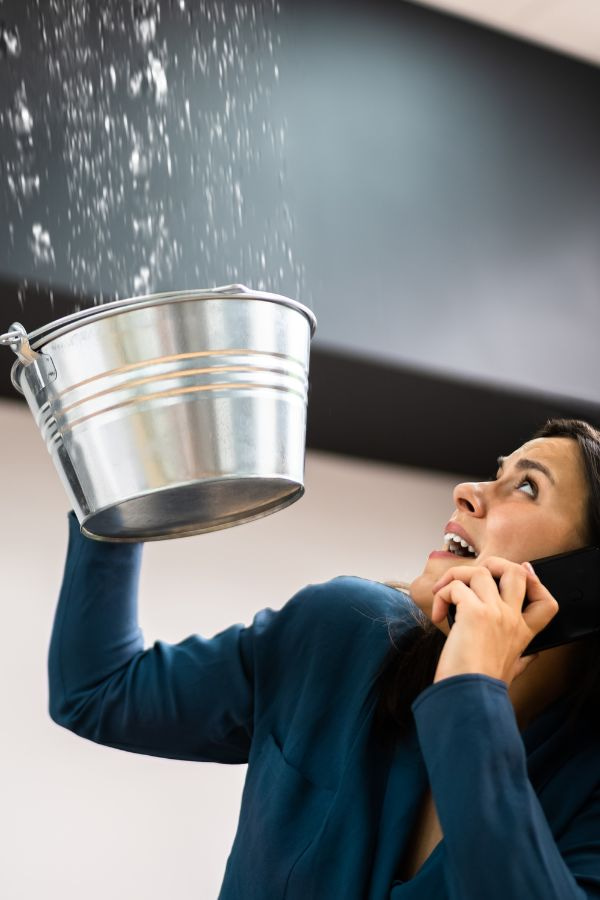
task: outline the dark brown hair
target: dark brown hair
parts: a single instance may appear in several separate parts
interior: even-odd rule
[[[404,734],[412,720],[411,704],[422,691],[432,683],[446,637],[421,611],[415,607],[412,611],[415,624],[407,630],[405,619],[389,623],[391,646],[381,670],[377,687],[379,692],[376,721],[380,733],[388,739],[397,740]],[[582,456],[588,489],[587,503],[588,543],[600,546],[600,431],[583,421],[572,419],[550,419],[532,437],[566,437],[576,440]],[[573,722],[588,711],[600,720],[600,633],[579,641],[581,652],[578,661],[580,675],[569,721]]]

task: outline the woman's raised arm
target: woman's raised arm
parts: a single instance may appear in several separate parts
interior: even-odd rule
[[[237,763],[247,762],[253,727],[253,629],[260,630],[275,613],[269,610],[257,614],[254,627],[234,625],[209,640],[195,635],[173,646],[159,641],[146,651],[137,619],[137,597],[142,545],[98,542],[81,536],[75,515],[71,512],[67,560],[49,650],[49,709],[52,720],[81,736],[103,744],[130,751],[172,758]]]

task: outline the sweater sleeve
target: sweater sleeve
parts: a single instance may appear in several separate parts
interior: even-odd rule
[[[600,794],[596,793],[572,823],[558,846],[528,776],[525,751],[505,682],[486,676],[473,674],[453,676],[431,685],[419,695],[412,705],[417,731],[446,845],[448,891],[452,900],[505,900],[509,897],[531,900],[583,900],[600,897]]]
[[[81,736],[112,747],[146,754],[180,759],[240,763],[247,761],[253,726],[253,690],[254,642],[277,614],[271,610],[262,610],[250,626],[234,625],[208,640],[196,634],[174,645],[159,641],[146,650],[137,619],[137,594],[142,545],[97,542],[81,535],[74,513],[69,514],[69,542],[63,582],[52,631],[48,660],[50,716],[55,722]]]

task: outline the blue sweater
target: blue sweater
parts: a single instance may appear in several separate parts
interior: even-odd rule
[[[506,900],[580,900],[600,897],[600,746],[594,730],[582,725],[574,737],[565,735],[566,697],[554,702],[520,734],[504,682],[482,675],[458,675],[426,688],[413,703],[414,725],[400,743],[388,749],[378,740],[373,725],[377,674],[389,647],[388,621],[400,619],[411,625],[411,602],[406,595],[374,582],[347,576],[304,588],[279,611],[259,611],[250,626],[235,625],[208,639],[194,635],[173,646],[159,641],[146,650],[137,620],[137,590],[141,545],[101,543],[83,538],[71,513],[69,547],[49,653],[50,713],[55,722],[90,740],[132,752],[188,760],[248,763],[239,823],[220,894],[221,900]],[[430,783],[444,837],[414,878],[403,883],[398,872],[426,785]]]

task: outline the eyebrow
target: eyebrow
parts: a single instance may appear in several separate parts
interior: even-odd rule
[[[555,486],[556,484],[555,480],[550,470],[543,464],[535,460],[526,458],[522,458],[515,463],[515,469],[520,470],[533,469],[541,472],[547,477],[551,484]],[[506,457],[499,456],[497,460],[498,467],[502,468]]]

